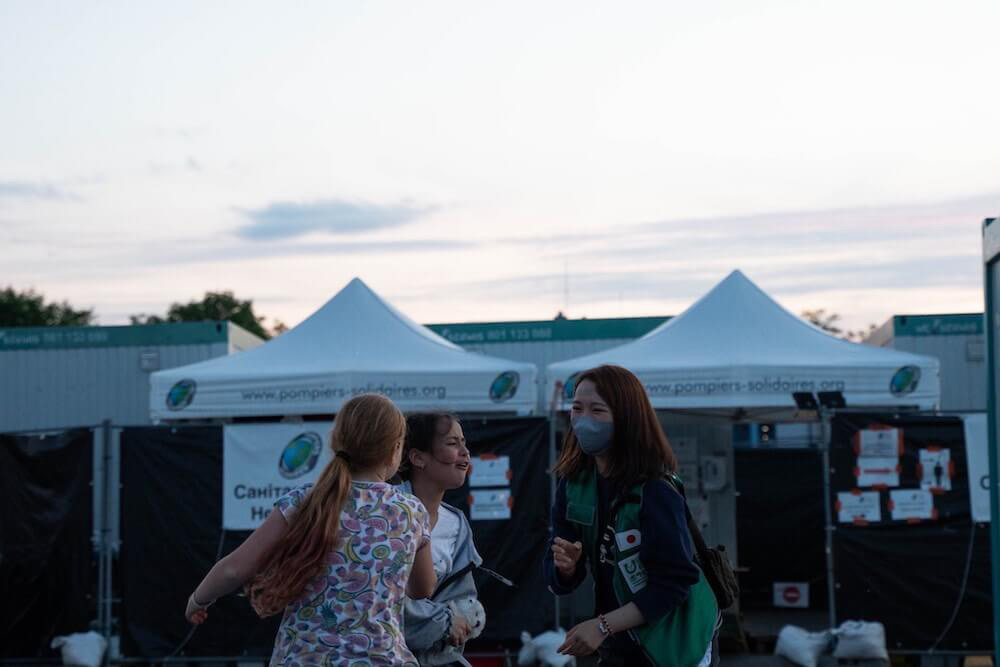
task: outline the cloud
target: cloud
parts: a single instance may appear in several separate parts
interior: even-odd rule
[[[305,203],[287,202],[274,202],[263,208],[240,211],[252,221],[237,230],[237,235],[248,240],[270,240],[292,238],[316,231],[337,234],[354,234],[407,224],[429,214],[435,207],[420,207],[404,202],[394,205],[379,205],[331,199]]]
[[[410,240],[350,242],[275,244],[247,244],[209,249],[196,253],[187,252],[180,258],[173,256],[169,262],[185,263],[204,261],[235,261],[271,257],[290,257],[336,255],[373,255],[417,252],[466,250],[478,244],[471,242],[440,239],[416,239]]]
[[[574,258],[619,257],[632,259],[660,254],[675,255],[678,250],[685,254],[710,252],[738,244],[746,251],[748,242],[771,255],[776,251],[805,250],[855,243],[895,243],[920,239],[954,240],[960,237],[977,237],[982,219],[1000,213],[1000,192],[958,199],[914,204],[818,210],[782,211],[723,217],[670,219],[648,222],[629,222],[609,224],[606,232],[567,233],[553,236],[523,236],[495,239],[497,243],[535,247],[549,251],[552,257]]]
[[[6,197],[10,198],[44,200],[49,201],[79,201],[79,196],[65,191],[53,185],[44,183],[13,182],[9,181],[0,181],[0,198]]]
[[[616,302],[643,304],[642,309],[663,314],[680,312],[737,267],[766,291],[793,308],[839,309],[847,326],[860,326],[902,310],[913,310],[915,295],[924,292],[976,295],[982,287],[980,226],[983,218],[1000,211],[1000,195],[990,195],[918,204],[789,212],[609,225],[605,230],[588,229],[579,233],[498,238],[491,243],[516,247],[519,253],[534,245],[533,256],[556,269],[528,275],[501,275],[460,285],[436,286],[412,297],[424,301],[446,288],[462,300],[494,303],[543,301],[562,305],[568,284],[570,316],[614,314]],[[907,296],[905,303],[884,298],[889,292]]]

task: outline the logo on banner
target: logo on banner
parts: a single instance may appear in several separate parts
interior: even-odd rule
[[[300,477],[308,473],[314,469],[321,453],[323,445],[321,436],[314,432],[305,432],[296,436],[284,447],[279,458],[278,469],[281,476],[287,479],[292,479]]]
[[[196,382],[191,379],[183,379],[173,385],[166,395],[166,406],[169,410],[174,411],[181,410],[191,404],[196,392]]]
[[[890,382],[890,392],[895,396],[903,396],[911,393],[917,388],[921,374],[920,368],[916,366],[904,366],[897,370]]]
[[[514,371],[507,371],[499,375],[492,383],[489,390],[489,397],[495,402],[503,402],[513,397],[516,393],[519,382],[519,374]]]

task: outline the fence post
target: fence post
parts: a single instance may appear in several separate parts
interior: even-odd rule
[[[106,646],[110,647],[112,628],[112,538],[110,505],[112,496],[111,491],[111,419],[105,419],[101,425],[101,457],[102,483],[100,491],[101,503],[101,532],[99,566],[99,621],[101,634],[106,639]],[[105,651],[105,664],[108,664],[109,651]]]

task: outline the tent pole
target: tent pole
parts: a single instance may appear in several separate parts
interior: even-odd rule
[[[561,383],[557,383],[550,405],[548,418],[549,426],[549,440],[548,465],[550,489],[550,512],[555,503],[557,484],[554,469],[556,461],[556,433],[557,401],[562,389]],[[554,621],[553,630],[558,630],[561,626],[561,607],[560,596],[553,593],[554,605]]]
[[[832,443],[832,430],[830,413],[822,408],[821,415],[823,432],[821,437],[822,443],[822,467],[825,517],[825,543],[829,623],[830,629],[836,627],[835,589],[834,578],[833,541],[833,534],[834,528],[832,512],[830,474],[830,451]]]
[[[102,523],[101,550],[101,557],[100,566],[103,573],[103,598],[100,603],[103,608],[100,614],[101,622],[101,631],[106,641],[106,646],[110,646],[112,627],[112,554],[110,516],[110,501],[111,497],[110,486],[111,450],[111,421],[107,419],[102,422],[102,453],[103,483],[101,491]]]
[[[97,558],[98,563],[97,572],[97,617],[96,622],[97,628],[102,634],[105,625],[103,600],[105,593],[104,543],[103,522],[105,516],[103,508],[106,467],[103,455],[104,454],[103,425],[94,426],[92,432],[92,478],[91,482],[92,504],[92,518],[93,528],[91,538],[93,553]]]

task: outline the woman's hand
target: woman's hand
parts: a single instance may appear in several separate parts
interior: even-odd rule
[[[564,580],[570,580],[575,574],[577,565],[582,553],[582,543],[579,541],[571,543],[561,537],[556,537],[553,542],[552,547],[553,558],[555,566],[560,577]]]
[[[448,639],[449,643],[456,646],[463,644],[471,633],[471,628],[468,622],[460,615],[453,613],[451,623],[451,633]]]
[[[199,605],[194,599],[193,593],[188,599],[185,614],[185,616],[189,622],[195,625],[199,625],[207,619],[207,610],[209,605]]]
[[[608,636],[599,631],[599,620],[595,618],[579,624],[568,631],[565,642],[557,649],[558,653],[574,656],[583,656],[593,654]]]

